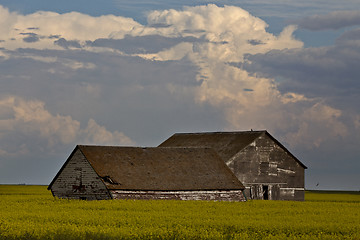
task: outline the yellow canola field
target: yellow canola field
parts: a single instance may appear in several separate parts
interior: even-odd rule
[[[45,186],[26,186],[0,185],[0,239],[360,239],[360,194],[355,192],[351,193],[317,192],[306,192],[306,202],[278,201],[219,202],[197,201],[149,200],[116,200],[90,201],[55,199]]]

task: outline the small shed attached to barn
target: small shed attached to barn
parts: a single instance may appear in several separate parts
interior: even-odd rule
[[[290,200],[304,200],[304,172],[307,167],[302,163],[292,154],[278,141],[266,131],[246,131],[242,132],[219,132],[197,133],[179,133],[175,134],[158,146],[161,147],[209,147],[214,149],[242,183],[246,188],[245,193],[248,198],[255,199]]]
[[[166,199],[201,200],[245,201],[246,199],[243,193],[244,187],[214,150],[210,148],[152,148],[97,146],[86,146],[78,145],[73,151],[48,187],[54,196],[61,198],[97,200],[98,199]]]

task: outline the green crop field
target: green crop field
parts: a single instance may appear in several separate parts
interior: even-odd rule
[[[306,192],[306,202],[278,201],[218,202],[197,201],[147,200],[114,200],[90,201],[54,199],[45,186],[22,186],[0,185],[0,239],[360,239],[360,194],[356,192]]]

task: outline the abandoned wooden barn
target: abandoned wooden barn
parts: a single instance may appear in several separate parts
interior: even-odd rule
[[[243,193],[244,187],[214,150],[210,148],[151,148],[129,147],[91,146],[78,145],[73,151],[48,187],[54,196],[61,198],[82,199],[94,200],[99,199],[166,199],[201,200],[245,201],[246,199]]]
[[[227,132],[193,133],[179,133],[175,134],[158,146],[161,147],[211,147],[215,150],[246,188],[245,193],[248,198],[253,199],[286,200],[304,200],[304,172],[307,167],[302,163],[292,154],[278,141],[266,131],[246,131],[244,132]]]

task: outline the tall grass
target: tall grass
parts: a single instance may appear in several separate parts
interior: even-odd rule
[[[90,201],[55,199],[51,195],[45,186],[0,186],[0,239],[290,239],[360,239],[360,195],[351,194],[344,199],[337,194],[322,195],[318,193],[306,192],[306,202],[278,201],[218,202],[197,201],[147,200],[116,200]]]

